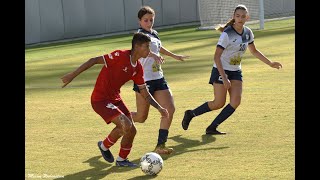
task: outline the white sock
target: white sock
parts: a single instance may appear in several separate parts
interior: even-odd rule
[[[117,157],[117,161],[124,161],[126,159],[124,159],[119,156]]]
[[[100,146],[102,150],[107,151],[109,149],[105,147],[103,143],[101,143],[101,146]]]

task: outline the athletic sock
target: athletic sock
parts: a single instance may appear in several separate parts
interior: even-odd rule
[[[193,110],[192,111],[193,116],[198,116],[207,112],[211,111],[211,110],[208,105],[208,102],[206,102],[204,103]]]
[[[126,159],[124,159],[119,156],[118,156],[116,160],[117,161],[124,161]]]
[[[113,140],[110,136],[109,134],[108,136],[103,142],[101,145],[102,150],[106,151],[112,146],[116,143],[117,140]]]
[[[119,156],[120,157],[124,159],[126,159],[131,150],[132,144],[128,145],[121,145],[120,149]]]
[[[158,141],[157,145],[164,144],[167,140],[168,134],[168,130],[166,129],[159,129]]]
[[[232,115],[235,110],[229,103],[220,113],[214,120],[210,125],[209,127],[213,129],[214,128],[215,128],[228,118],[231,114]]]
[[[103,151],[106,151],[110,148],[106,148],[102,142],[100,146]]]

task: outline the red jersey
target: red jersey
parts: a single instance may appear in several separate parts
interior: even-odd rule
[[[120,93],[120,89],[124,84],[130,80],[133,80],[135,84],[140,85],[144,84],[143,71],[142,66],[138,60],[134,66],[131,62],[131,50],[116,50],[108,54],[104,55],[105,64],[102,68],[97,78],[95,86],[91,96],[92,101],[110,100],[115,102],[121,100]]]

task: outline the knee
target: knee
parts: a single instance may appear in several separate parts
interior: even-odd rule
[[[123,134],[127,136],[134,137],[136,135],[137,131],[136,127],[132,124],[131,126],[126,126],[125,130],[124,128],[123,130]]]
[[[123,134],[127,134],[126,133],[131,131],[133,125],[131,124],[125,124],[124,126],[123,124],[122,132],[123,130]]]
[[[213,100],[215,101],[210,101],[209,100],[208,105],[211,110],[221,109],[220,108],[224,107],[225,103],[225,101],[219,101]]]
[[[222,108],[223,106],[224,108],[225,103],[219,103],[217,106],[218,109]]]
[[[241,102],[239,101],[240,102],[235,102],[229,104],[235,109],[239,106]]]
[[[120,118],[121,125],[120,127],[122,128],[120,128],[122,132],[120,133],[122,134],[126,134],[126,133],[131,131],[132,127],[133,126],[134,126],[132,122],[127,116],[123,115],[121,115]]]
[[[132,117],[134,122],[144,123],[148,117],[148,112],[144,113],[146,112],[131,112]]]
[[[168,113],[172,115],[172,113],[173,115],[176,109],[175,106],[173,102],[167,102],[167,103],[160,105],[164,108],[167,109]]]
[[[240,97],[236,99],[235,99],[230,102],[230,104],[235,110],[241,103],[241,98]]]
[[[136,135],[137,131],[136,127],[133,125],[132,125],[129,132],[130,132],[131,135],[134,136]]]
[[[135,120],[136,122],[143,123],[147,120],[148,116],[149,115],[139,115],[141,116],[138,115]]]
[[[169,115],[173,116],[172,115],[174,114],[175,110],[176,110],[174,105],[173,104],[171,105],[167,108]]]

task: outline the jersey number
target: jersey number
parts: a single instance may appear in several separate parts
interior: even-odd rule
[[[240,48],[239,51],[245,51],[246,49],[246,45],[244,44],[240,44]]]

